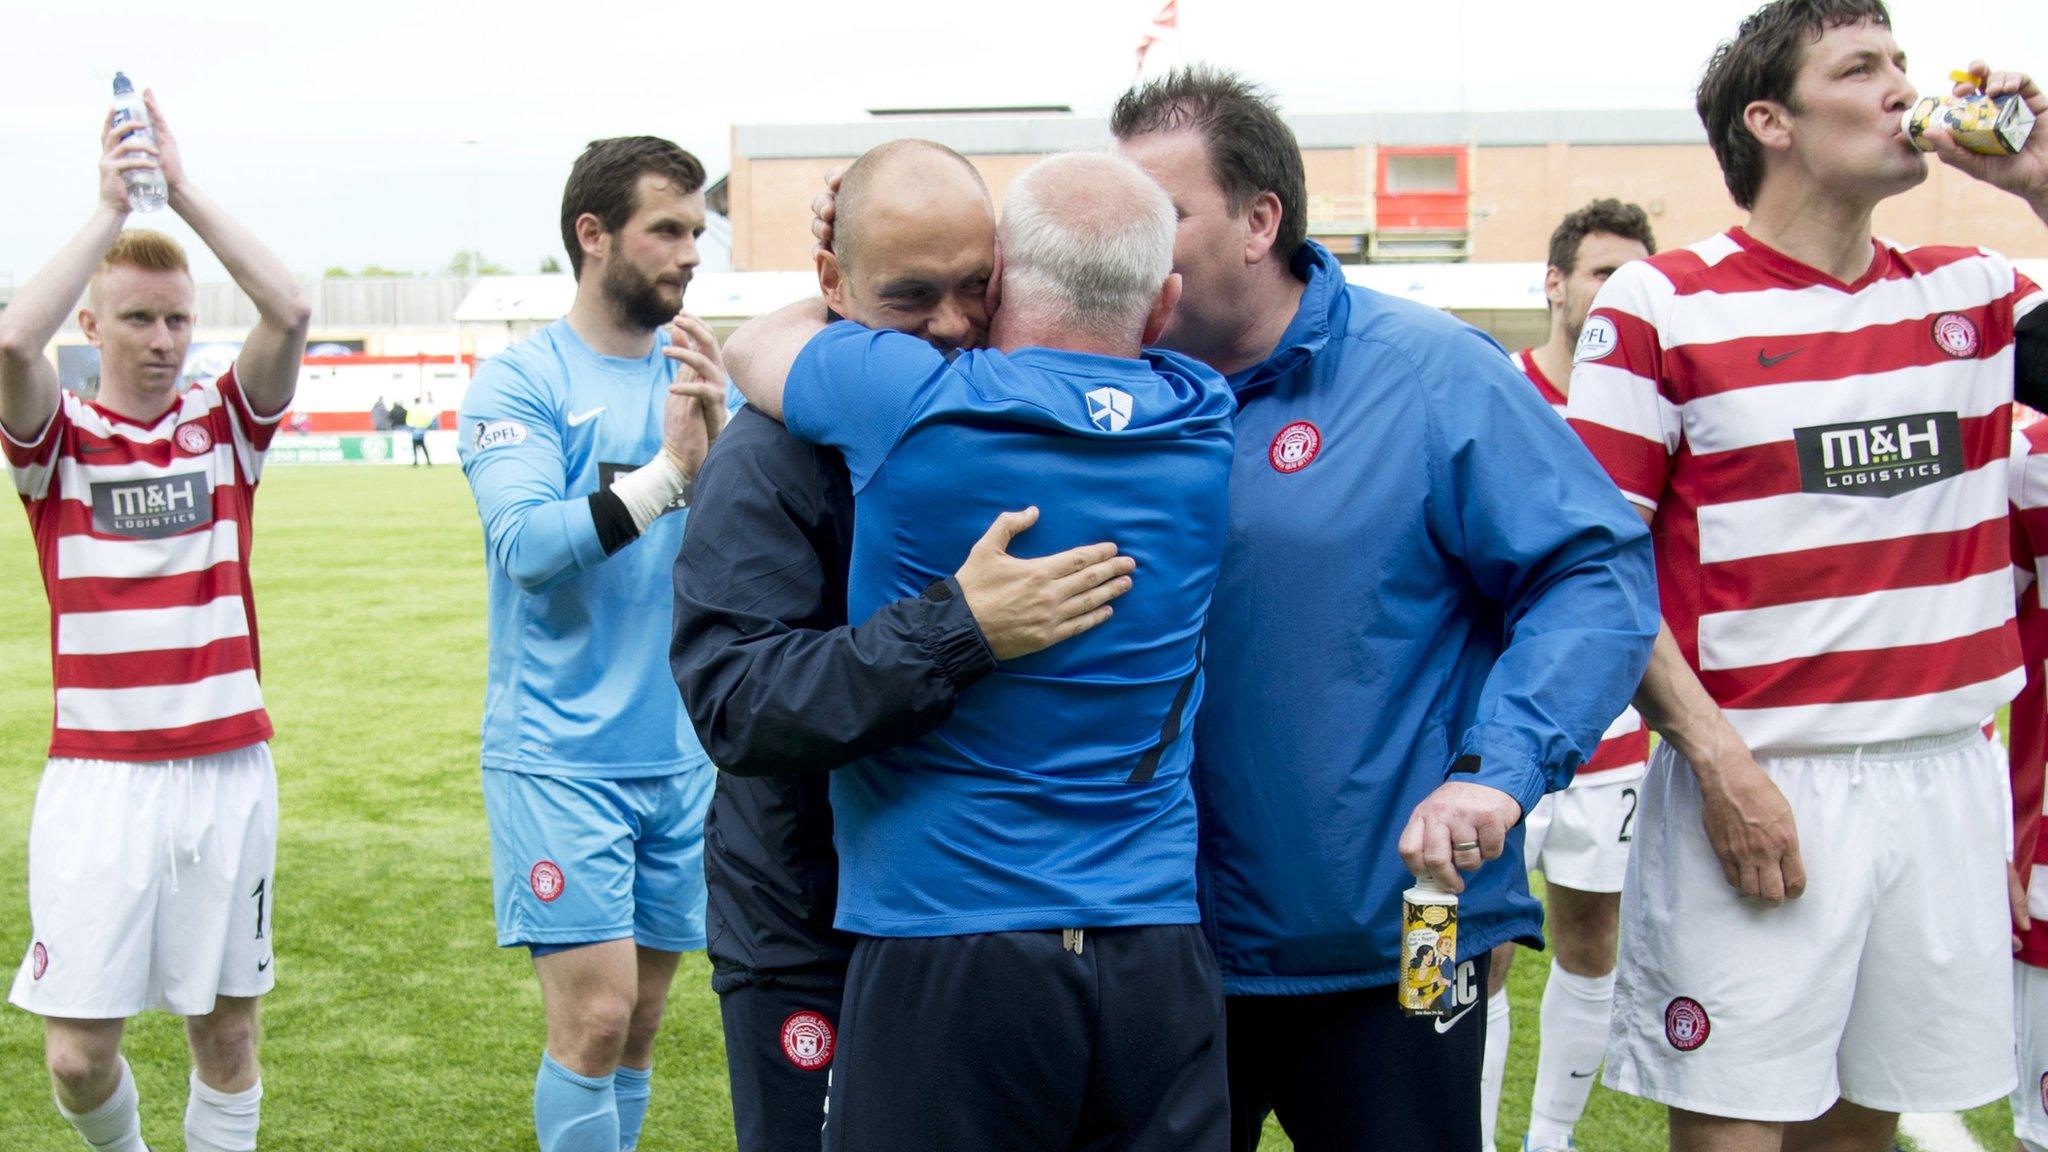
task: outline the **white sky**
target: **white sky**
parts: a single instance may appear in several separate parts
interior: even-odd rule
[[[644,132],[668,136],[700,155],[714,178],[727,169],[732,124],[858,120],[869,107],[1051,103],[1102,116],[1132,77],[1135,47],[1160,0],[857,0],[715,0],[465,4],[388,0],[316,4],[107,0],[87,5],[0,0],[9,60],[0,71],[0,280],[25,281],[91,211],[100,124],[115,68],[156,89],[197,180],[303,273],[372,263],[428,271],[470,245],[520,272],[561,251],[556,223],[561,183],[582,144],[599,136]],[[1457,108],[1624,107],[1688,107],[1700,65],[1758,0],[1378,0],[1180,0],[1182,30],[1172,58],[1220,62],[1271,86],[1291,113]],[[1974,56],[2048,74],[2048,4],[2035,0],[1894,0],[1891,11],[1915,81],[1926,91]],[[219,278],[219,265],[197,253],[201,279]]]

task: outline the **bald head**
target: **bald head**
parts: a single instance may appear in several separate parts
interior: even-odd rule
[[[971,212],[976,205],[992,224],[995,217],[985,183],[978,171],[960,153],[935,142],[918,139],[899,139],[876,146],[857,159],[842,175],[835,203],[833,247],[842,264],[856,264],[875,236],[914,226],[933,213]]]
[[[1002,295],[1005,310],[1024,307],[1052,322],[1120,340],[1142,331],[1170,275],[1177,221],[1173,205],[1163,190],[1138,166],[1112,155],[1075,153],[1051,156],[1026,169],[1008,189],[1000,230],[1004,260]]]
[[[832,251],[818,254],[819,287],[835,312],[873,328],[888,328],[915,334],[942,348],[976,347],[984,341],[988,319],[985,297],[994,266],[995,216],[982,177],[963,157],[940,144],[915,139],[886,142],[863,155],[841,177],[835,207]]]

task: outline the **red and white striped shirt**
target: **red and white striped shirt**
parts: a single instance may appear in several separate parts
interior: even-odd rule
[[[248,577],[251,499],[278,419],[253,414],[231,371],[217,381],[192,386],[155,422],[141,425],[66,391],[52,420],[32,443],[20,443],[0,432],[11,476],[27,508],[50,606],[55,704],[51,757],[144,761],[194,757],[240,748],[267,739],[273,732],[260,693],[257,630]]]
[[[1739,230],[1619,268],[1601,291],[1577,349],[1568,414],[1582,438],[1629,498],[1653,513],[1663,615],[1705,687],[1752,749],[1887,741],[1971,728],[2010,698],[2022,680],[2015,627],[2007,507],[2015,323],[2044,297],[2003,258],[1967,247],[1897,248],[1878,242],[1869,271],[1846,285],[1768,248]]]
[[[2011,704],[2008,747],[2014,820],[2013,858],[2026,889],[2033,927],[2022,935],[2022,948],[2017,958],[2038,967],[2048,967],[2048,839],[2040,835],[2044,806],[2044,769],[2048,769],[2048,605],[2044,605],[2042,576],[2048,573],[2048,422],[2036,419],[2013,435],[2011,493],[2015,579],[2018,590],[2018,630],[2027,680]]]
[[[1525,349],[1515,354],[1517,365],[1536,388],[1539,394],[1562,417],[1567,413],[1567,395],[1555,385],[1541,369],[1533,355],[1533,349]]]
[[[1649,753],[1649,735],[1639,715],[1631,705],[1625,708],[1608,729],[1592,757],[1578,769],[1571,786],[1576,787],[1595,776],[1601,784],[1614,783],[1644,774]],[[1518,365],[1540,394],[1563,417],[1568,399],[1548,378],[1537,364],[1529,348],[1515,354]]]

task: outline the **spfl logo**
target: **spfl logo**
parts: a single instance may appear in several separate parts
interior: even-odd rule
[[[1582,328],[1580,337],[1574,349],[1574,362],[1598,361],[1611,354],[1618,346],[1618,335],[1615,325],[1608,317],[1596,315],[1590,318]]]
[[[514,446],[521,443],[526,439],[528,431],[524,425],[512,420],[476,421],[472,427],[473,451],[479,452],[493,448]]]
[[[1795,438],[1803,492],[1886,498],[1961,475],[1963,462],[1958,416],[1951,411],[1795,429]]]
[[[176,475],[115,482],[95,482],[91,487],[94,530],[102,534],[143,539],[165,538],[211,521],[212,501],[206,477],[201,471]]]
[[[1114,387],[1102,387],[1086,393],[1090,419],[1099,429],[1112,432],[1122,431],[1128,426],[1133,410],[1133,398],[1127,393]]]

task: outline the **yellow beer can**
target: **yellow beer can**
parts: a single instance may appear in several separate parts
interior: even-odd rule
[[[1401,973],[1397,981],[1397,995],[1403,1012],[1415,1016],[1444,1016],[1453,1009],[1452,995],[1457,949],[1458,897],[1428,877],[1417,877],[1417,883],[1403,894]]]

